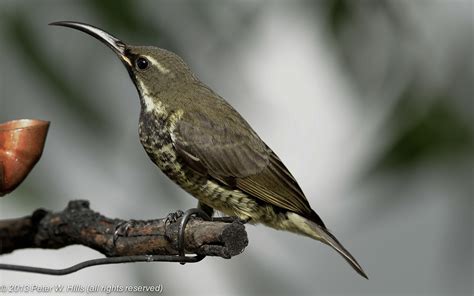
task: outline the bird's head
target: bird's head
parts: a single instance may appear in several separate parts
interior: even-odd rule
[[[134,82],[141,97],[160,94],[176,87],[176,83],[186,83],[195,80],[196,78],[187,65],[179,56],[167,50],[156,47],[148,46],[133,46],[125,43],[119,39],[100,29],[90,25],[77,22],[64,21],[51,23],[50,25],[64,26],[76,29],[91,35],[105,44],[115,52],[127,69],[133,82]]]

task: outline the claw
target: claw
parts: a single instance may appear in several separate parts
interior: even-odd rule
[[[128,232],[131,226],[135,225],[137,221],[133,220],[128,220],[130,221],[121,221],[115,228],[115,230],[113,236],[113,242],[112,240],[113,246],[115,246],[117,241],[120,236],[124,237],[128,236]]]
[[[166,218],[165,223],[165,225],[172,223],[174,223],[185,214],[184,213],[182,210],[177,210],[177,211],[173,213],[169,213]]]

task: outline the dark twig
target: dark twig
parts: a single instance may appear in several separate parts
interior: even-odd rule
[[[81,262],[70,267],[62,269],[54,269],[20,265],[4,264],[0,264],[0,269],[5,270],[17,271],[53,275],[66,275],[88,267],[110,264],[140,262],[166,262],[195,263],[201,261],[205,256],[196,255],[196,256],[189,257],[170,255],[137,255],[133,256],[111,257],[94,259]]]
[[[89,266],[114,263],[154,261],[189,262],[198,262],[205,256],[219,256],[225,258],[229,258],[242,252],[248,243],[247,237],[244,226],[240,222],[226,223],[209,221],[187,216],[189,221],[184,232],[184,251],[198,255],[194,257],[179,256],[180,249],[178,245],[180,224],[183,217],[171,223],[163,219],[140,221],[134,221],[128,229],[126,235],[120,237],[113,243],[114,233],[117,226],[123,224],[124,220],[107,218],[89,209],[89,203],[85,201],[71,201],[63,212],[54,213],[40,209],[35,211],[31,216],[8,220],[0,220],[0,254],[6,254],[18,249],[27,248],[39,248],[56,249],[75,244],[80,244],[94,249],[111,258],[104,258],[87,261],[66,269],[54,270],[30,267],[16,269],[7,264],[0,264],[0,269],[8,269],[59,275],[70,273]]]

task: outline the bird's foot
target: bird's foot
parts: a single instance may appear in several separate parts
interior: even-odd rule
[[[167,216],[165,220],[165,227],[167,224],[174,223],[185,214],[184,213],[182,210],[177,210],[176,212],[170,213]]]
[[[184,242],[185,238],[185,229],[188,222],[192,215],[195,215],[200,217],[206,220],[211,220],[211,219],[208,214],[201,209],[197,208],[193,208],[188,210],[182,215],[182,219],[179,226],[178,233],[178,246],[179,256],[184,257],[185,255],[185,246]],[[184,262],[179,263],[183,265],[186,263]]]
[[[226,216],[224,217],[214,217],[213,216],[212,221],[217,222],[231,223],[235,222],[239,222],[243,224],[245,224],[250,221],[250,218],[246,219],[242,219],[234,216]]]
[[[133,220],[123,221],[122,221],[115,226],[112,243],[115,247],[117,241],[119,237],[127,237],[129,229],[139,223],[137,222],[139,221],[131,219]]]

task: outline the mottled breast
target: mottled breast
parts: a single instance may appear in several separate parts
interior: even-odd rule
[[[175,127],[176,123],[183,114],[180,112],[159,112],[156,110],[145,111],[141,112],[139,127],[140,140],[145,150],[150,158],[167,176],[192,195],[215,209],[232,216],[237,216],[242,219],[255,218],[262,214],[253,211],[257,208],[257,203],[242,192],[238,190],[233,190],[211,180],[205,176],[198,173],[191,169],[178,155],[174,147],[171,135]]]

